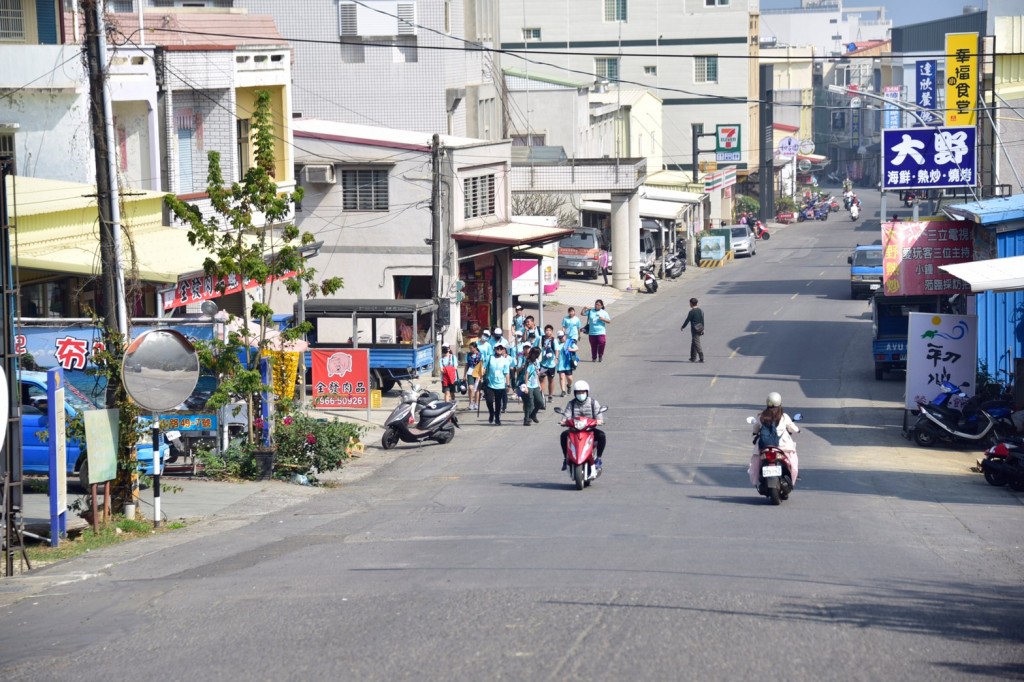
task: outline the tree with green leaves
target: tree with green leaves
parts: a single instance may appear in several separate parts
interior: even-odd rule
[[[331,295],[344,285],[340,277],[318,280],[316,270],[308,266],[302,250],[314,242],[313,234],[301,232],[288,218],[292,205],[303,197],[301,187],[290,193],[279,193],[274,178],[274,137],[269,92],[258,91],[251,123],[255,159],[240,181],[226,187],[218,151],[209,152],[207,192],[215,214],[205,218],[198,207],[170,194],[164,198],[176,218],[187,225],[189,242],[209,254],[204,263],[205,273],[214,277],[222,293],[230,282],[256,281],[262,285],[251,304],[243,307],[241,331],[198,347],[202,364],[218,376],[219,384],[208,405],[215,409],[239,399],[245,400],[249,411],[248,429],[249,441],[253,440],[253,398],[264,389],[258,366],[260,352],[268,347],[267,330],[272,321],[271,282],[281,282],[291,295]],[[293,326],[281,333],[285,341],[298,339],[312,327],[307,324]],[[250,321],[260,324],[259,334],[254,337],[249,334]]]

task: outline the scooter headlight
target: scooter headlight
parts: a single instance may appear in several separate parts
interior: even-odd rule
[[[577,430],[582,430],[586,428],[586,419],[576,419],[574,422],[574,428]]]

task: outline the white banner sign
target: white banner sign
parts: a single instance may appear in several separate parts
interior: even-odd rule
[[[906,409],[915,409],[919,399],[931,401],[942,392],[942,382],[947,381],[962,388],[963,392],[969,397],[974,394],[977,370],[977,317],[973,315],[954,315],[931,313],[910,313],[907,346]],[[950,400],[950,407],[960,407],[962,400]]]

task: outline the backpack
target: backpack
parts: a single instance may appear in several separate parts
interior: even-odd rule
[[[755,439],[759,449],[764,449],[768,447],[778,447],[780,443],[777,424],[771,425],[767,425],[762,423],[759,431]]]

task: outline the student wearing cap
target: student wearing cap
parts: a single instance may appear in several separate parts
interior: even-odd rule
[[[483,329],[480,338],[477,342],[477,346],[481,356],[481,360],[484,362],[493,356],[493,344],[491,338],[491,332],[487,329]]]
[[[472,410],[477,409],[478,405],[480,388],[481,384],[480,379],[482,367],[482,356],[478,348],[478,343],[474,341],[469,344],[469,351],[466,356],[466,368],[465,373],[468,392],[468,400],[469,404],[467,409]]]
[[[443,399],[454,402],[456,401],[456,385],[458,378],[458,363],[457,358],[448,345],[442,345],[440,362],[442,383],[442,393]]]
[[[522,305],[515,305],[515,314],[512,320],[513,332],[524,332],[525,330],[526,317],[524,315]]]
[[[497,425],[501,425],[501,415],[507,407],[507,393],[512,365],[511,359],[507,355],[504,343],[500,342],[494,346],[495,355],[488,360],[484,370],[484,393],[489,415],[488,422]]]
[[[500,343],[506,347],[507,352],[509,344],[508,340],[503,337],[503,331],[501,327],[495,327],[493,331],[491,341],[492,349],[496,347]]]

